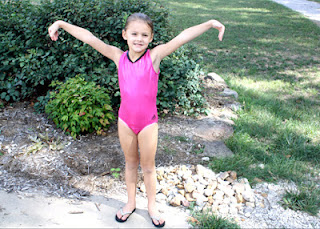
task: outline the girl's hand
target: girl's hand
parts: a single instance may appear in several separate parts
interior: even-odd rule
[[[59,35],[58,31],[60,27],[59,25],[59,21],[58,21],[54,23],[48,28],[49,35],[51,39],[51,40],[56,41],[57,41]]]
[[[217,20],[213,20],[211,21],[212,23],[212,27],[218,30],[219,32],[219,33],[218,37],[220,41],[222,41],[225,29],[225,26],[218,21]]]

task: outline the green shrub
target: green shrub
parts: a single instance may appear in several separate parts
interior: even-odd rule
[[[158,100],[158,104],[161,110],[166,109],[171,112],[182,113],[186,115],[195,115],[206,112],[206,102],[202,94],[203,86],[199,76],[204,73],[199,64],[194,60],[190,58],[191,54],[187,51],[190,45],[186,45],[186,47],[182,47],[175,52],[170,56],[163,59],[160,67],[162,72],[160,82],[159,80]]]
[[[45,96],[52,81],[58,80],[63,82],[80,74],[88,81],[92,81],[106,88],[109,92],[111,99],[111,103],[114,108],[118,107],[120,103],[120,97],[116,65],[93,49],[88,45],[81,42],[62,30],[58,40],[54,42],[49,39],[47,29],[55,20],[64,20],[87,29],[106,43],[117,46],[123,50],[127,50],[127,45],[121,34],[126,18],[134,12],[143,12],[150,16],[154,22],[155,36],[150,48],[167,41],[172,38],[172,34],[168,17],[168,11],[159,0],[150,1],[140,0],[43,0],[38,4],[32,4],[27,0],[23,1],[11,0],[4,1],[0,0],[0,63],[0,99],[8,101],[18,101],[25,98],[38,97],[40,103],[46,102],[41,96]],[[180,50],[162,62],[158,101],[159,112],[165,109],[169,111],[183,112],[190,114],[202,112],[205,105],[201,91],[198,75],[201,71],[199,66],[190,57],[190,53],[186,54],[184,50]]]
[[[29,34],[26,27],[33,24],[27,20],[33,21],[36,17],[35,9],[28,1],[0,1],[0,10],[1,14],[0,21],[0,40],[1,38],[0,47],[0,89],[1,99],[8,101],[11,100],[15,101],[28,96],[33,92],[33,88],[28,88],[26,83],[27,79],[22,69],[25,66],[18,60],[24,56],[30,45],[30,38],[28,39]],[[37,35],[37,28],[32,27],[28,29],[35,31]],[[34,36],[34,40],[37,41],[37,36]]]
[[[45,111],[45,107],[48,103],[50,99],[50,94],[51,94],[49,90],[45,96],[41,96],[37,98],[37,102],[35,103],[33,108],[34,108],[37,113],[44,113]]]
[[[97,85],[93,82],[86,82],[83,77],[77,76],[69,79],[63,84],[60,82],[53,82],[51,86],[55,86],[58,90],[51,93],[51,98],[45,108],[45,111],[58,127],[71,134],[74,138],[81,133],[92,132],[96,131],[100,135],[104,129],[108,127],[110,123],[115,119],[113,114],[109,96],[106,89]]]

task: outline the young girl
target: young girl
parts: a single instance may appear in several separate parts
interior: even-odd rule
[[[169,55],[181,46],[212,28],[219,30],[219,40],[222,41],[225,29],[224,25],[214,19],[201,24],[186,29],[168,43],[159,45],[152,49],[148,49],[148,45],[153,39],[154,34],[152,21],[147,15],[140,13],[135,13],[128,17],[125,27],[122,32],[123,39],[127,41],[129,50],[125,52],[114,46],[106,44],[87,30],[63,21],[57,21],[49,27],[48,31],[51,38],[55,42],[58,38],[58,29],[62,28],[76,38],[88,44],[105,56],[114,61],[118,69],[118,75],[121,98],[121,103],[119,111],[118,128],[118,132],[121,146],[125,156],[125,180],[127,188],[128,200],[126,205],[117,212],[115,217],[118,222],[125,222],[135,210],[136,206],[136,191],[139,161],[142,169],[147,193],[148,205],[148,210],[152,223],[157,227],[163,227],[165,222],[160,216],[156,208],[156,181],[155,158],[158,136],[158,119],[156,101],[159,74],[160,72],[160,63],[163,58]]]

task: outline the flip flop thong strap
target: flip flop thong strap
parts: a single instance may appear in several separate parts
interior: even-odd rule
[[[150,216],[150,218],[155,220],[160,221],[160,217],[158,216]]]
[[[121,207],[120,212],[122,216],[129,214],[132,214],[132,212],[126,212],[124,213],[122,208]]]

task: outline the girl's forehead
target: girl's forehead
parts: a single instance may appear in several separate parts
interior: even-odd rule
[[[132,21],[128,24],[127,29],[133,30],[131,29],[142,31],[149,30],[147,31],[152,32],[150,27],[147,22],[146,22],[142,20],[136,20]]]

